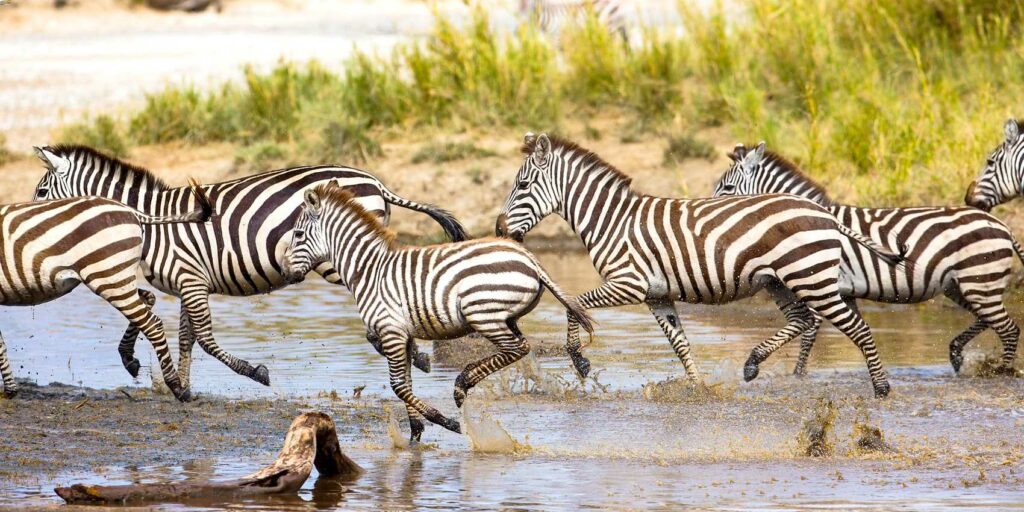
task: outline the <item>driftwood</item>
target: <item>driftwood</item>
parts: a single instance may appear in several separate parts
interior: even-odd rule
[[[285,443],[277,459],[269,466],[253,474],[236,480],[217,482],[180,482],[161,484],[143,484],[112,486],[95,486],[80,484],[56,488],[55,492],[68,503],[81,504],[160,502],[217,497],[248,496],[296,493],[308,478],[314,465],[322,477],[355,477],[363,470],[341,451],[333,419],[323,413],[303,413],[294,420],[286,436]]]
[[[222,6],[220,0],[146,0],[147,7],[159,10],[178,10],[188,12],[202,12],[212,5],[216,8],[217,12],[221,12]]]

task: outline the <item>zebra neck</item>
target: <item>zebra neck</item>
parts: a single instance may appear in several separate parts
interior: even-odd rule
[[[175,188],[166,188],[158,187],[151,183],[143,182],[132,183],[126,186],[124,184],[115,182],[106,190],[97,191],[95,195],[112,199],[122,203],[132,208],[149,215],[179,215],[190,210],[188,199],[190,192],[187,187]]]
[[[563,200],[560,214],[569,224],[573,231],[577,233],[588,250],[592,254],[612,238],[619,238],[618,233],[626,224],[625,220],[631,210],[630,206],[636,198],[627,184],[614,180],[608,182],[577,185],[571,184],[566,187],[567,194]],[[583,179],[588,179],[584,174]],[[591,180],[597,182],[601,180]]]
[[[355,233],[347,232],[335,238],[331,252],[333,265],[342,276],[343,283],[356,294],[362,283],[374,268],[378,267],[391,251],[388,241],[379,237],[367,237],[367,233]]]

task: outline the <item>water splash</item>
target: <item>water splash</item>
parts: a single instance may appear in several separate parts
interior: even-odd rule
[[[402,431],[397,420],[396,416],[391,408],[385,407],[387,414],[387,433],[392,442],[392,448],[400,450],[405,450],[409,448],[410,444],[409,440]]]
[[[1024,376],[1024,371],[1003,366],[1001,359],[988,353],[976,352],[966,354],[961,374],[966,376],[984,378],[1011,376],[1020,378]]]
[[[483,453],[503,453],[507,454],[518,453],[529,450],[529,445],[520,443],[513,438],[500,422],[496,420],[486,412],[481,411],[475,420],[469,412],[471,401],[463,405],[462,416],[465,433],[469,439],[472,451]]]
[[[696,400],[723,399],[733,397],[739,384],[740,368],[739,362],[733,359],[723,359],[700,381],[694,381],[684,378],[674,377],[660,381],[644,383],[642,394],[646,400],[658,402],[674,402]]]
[[[834,432],[835,422],[838,411],[832,400],[820,399],[816,407],[814,417],[806,421],[798,437],[798,443],[801,453],[807,456],[817,457],[830,456],[835,452]]]

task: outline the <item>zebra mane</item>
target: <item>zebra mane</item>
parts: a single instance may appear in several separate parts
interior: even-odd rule
[[[144,181],[150,183],[156,188],[160,190],[166,190],[171,188],[167,183],[158,177],[151,171],[140,166],[135,165],[106,154],[88,146],[73,144],[58,144],[49,148],[56,154],[61,155],[73,160],[83,158],[88,159],[99,160],[107,165],[103,166],[107,171],[119,168],[142,177]],[[95,173],[96,166],[92,169]]]
[[[551,151],[554,152],[560,149],[562,153],[570,152],[581,155],[580,163],[582,168],[596,168],[598,172],[607,172],[617,177],[624,185],[628,186],[632,183],[632,178],[603,159],[595,153],[569,140],[557,136],[549,135],[548,137],[551,143]],[[521,152],[525,155],[529,155],[533,153],[537,139],[533,138],[531,141],[525,142],[521,148]]]
[[[354,213],[360,221],[366,224],[375,235],[384,240],[389,248],[394,248],[396,236],[395,232],[386,227],[377,216],[369,212],[357,201],[355,196],[348,190],[333,183],[328,182],[317,186],[314,190],[319,196],[324,204],[331,204]]]
[[[821,195],[823,199],[829,203],[832,201],[826,190],[823,186],[803,172],[795,163],[783,156],[771,150],[765,150],[763,161],[766,164],[774,164],[775,168],[781,171],[796,177],[808,188]]]

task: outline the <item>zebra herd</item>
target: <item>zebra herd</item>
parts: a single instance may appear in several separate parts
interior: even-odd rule
[[[1005,225],[987,211],[1021,194],[1024,187],[1024,126],[1012,119],[1004,128],[1005,139],[990,155],[981,176],[968,190],[965,207],[863,208],[833,204],[824,190],[789,161],[759,144],[752,148],[737,144],[711,198],[677,199],[648,196],[632,189],[630,178],[595,153],[567,140],[545,134],[527,134],[522,147],[523,161],[495,224],[496,238],[469,240],[463,227],[448,211],[397,196],[369,172],[340,166],[310,166],[271,171],[213,185],[170,187],[150,172],[80,145],[36,148],[46,170],[31,202],[0,207],[0,305],[32,305],[58,298],[82,282],[130,320],[117,350],[127,371],[135,377],[140,369],[133,348],[140,332],[154,345],[164,379],[179,400],[189,401],[191,352],[194,343],[236,372],[268,386],[269,370],[231,355],[214,342],[209,295],[250,295],[269,292],[304,279],[310,271],[350,290],[366,328],[367,341],[387,359],[392,390],[407,405],[412,441],[421,439],[424,419],[458,433],[461,425],[416,397],[412,390],[411,367],[430,372],[430,357],[418,352],[415,340],[450,339],[476,332],[496,345],[497,352],[465,367],[454,383],[454,400],[460,408],[468,392],[484,378],[524,357],[531,347],[516,322],[534,308],[547,288],[568,311],[566,349],[577,372],[585,378],[591,365],[582,352],[579,329],[594,333],[588,309],[646,303],[691,379],[700,380],[675,303],[723,304],[767,291],[787,320],[784,327],[752,350],[743,370],[746,381],[757,377],[760,363],[796,336],[803,338],[796,373],[802,374],[822,319],[826,319],[862,350],[876,397],[885,397],[891,390],[870,329],[858,311],[856,299],[901,303],[921,302],[942,294],[974,315],[976,321],[950,342],[950,360],[955,372],[961,369],[964,345],[989,327],[1002,339],[1002,368],[1012,369],[1020,330],[1002,304],[1014,256],[1024,261],[1024,252]],[[604,284],[577,297],[566,295],[520,243],[535,225],[551,213],[562,217],[582,241]],[[401,246],[386,227],[392,205],[419,211],[436,220],[452,242],[427,247]],[[136,285],[138,271],[157,289],[182,299],[177,372],[168,353],[162,323],[151,311],[155,296]],[[14,396],[16,386],[1,336],[0,363],[5,395]]]

